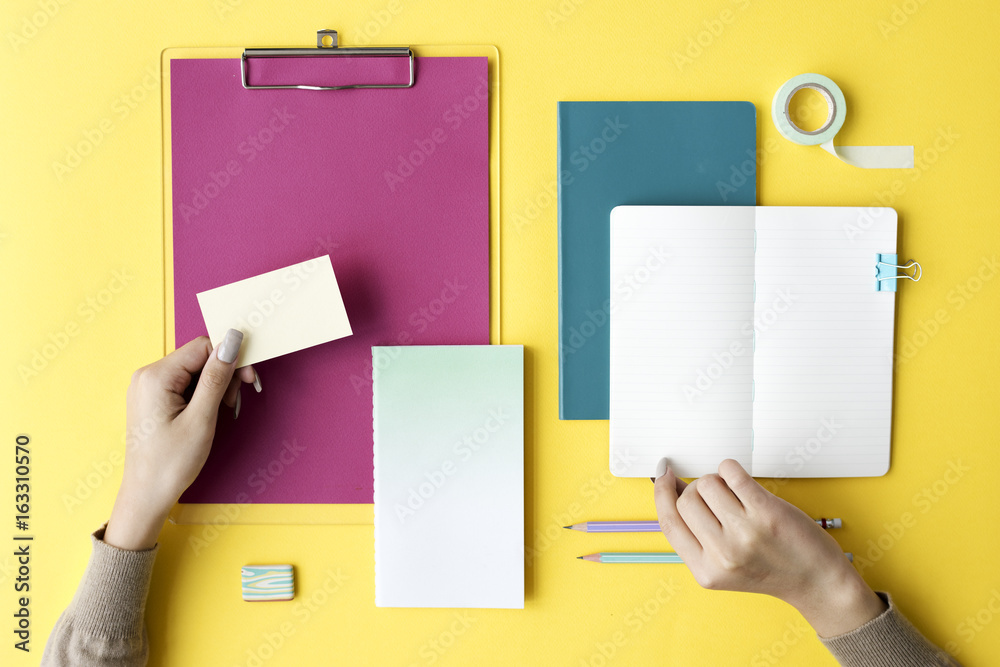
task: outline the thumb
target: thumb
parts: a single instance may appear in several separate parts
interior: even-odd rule
[[[675,551],[682,556],[689,566],[695,562],[702,552],[702,546],[682,517],[677,507],[678,498],[687,485],[677,478],[671,468],[664,465],[667,459],[663,459],[659,467],[665,468],[665,472],[659,475],[656,479],[654,487],[654,499],[661,530]]]
[[[229,328],[224,339],[209,356],[202,371],[193,395],[185,411],[193,413],[193,418],[207,423],[214,424],[220,404],[234,374],[236,361],[243,338],[243,332]]]

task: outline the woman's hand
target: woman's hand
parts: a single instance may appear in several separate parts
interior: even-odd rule
[[[735,460],[727,459],[720,464],[718,474],[706,475],[688,484],[678,479],[662,459],[655,482],[655,500],[661,529],[674,549],[683,559],[700,585],[710,589],[764,593],[782,599],[796,607],[821,637],[832,637],[852,630],[879,615],[887,607],[861,578],[834,539],[802,511],[765,490]]]
[[[158,361],[135,371],[127,392],[126,431],[126,450],[123,480],[104,537],[106,543],[123,549],[138,550],[154,547],[163,523],[173,505],[201,471],[211,449],[220,402],[234,408],[234,416],[238,415],[240,404],[239,388],[242,382],[253,383],[260,392],[259,380],[251,365],[235,371],[235,363],[244,334],[231,328],[222,342],[214,351],[208,337],[199,337]],[[197,377],[197,382],[191,395],[190,385]]]

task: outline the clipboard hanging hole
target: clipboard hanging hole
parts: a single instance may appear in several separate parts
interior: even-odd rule
[[[317,31],[317,48],[338,48],[338,35],[336,30],[325,29]]]

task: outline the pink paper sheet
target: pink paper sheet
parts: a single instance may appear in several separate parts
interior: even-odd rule
[[[180,501],[191,503],[369,503],[373,500],[371,349],[372,345],[489,344],[489,186],[487,64],[486,58],[419,58],[415,88],[329,91],[243,90],[238,59],[175,59],[171,64],[175,332],[177,346],[206,332],[195,293],[329,253],[355,335],[258,364],[263,393],[244,384],[240,417],[234,421],[226,407],[220,413],[215,443],[203,471]]]

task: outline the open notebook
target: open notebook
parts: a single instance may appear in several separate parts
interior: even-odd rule
[[[691,477],[714,472],[723,458],[734,458],[756,477],[826,477],[883,475],[889,467],[895,292],[876,290],[876,255],[896,253],[897,215],[890,208],[776,207],[621,207],[611,213],[611,287],[615,301],[611,317],[610,435],[612,471],[619,476],[651,476],[660,457],[668,457],[679,476]]]

